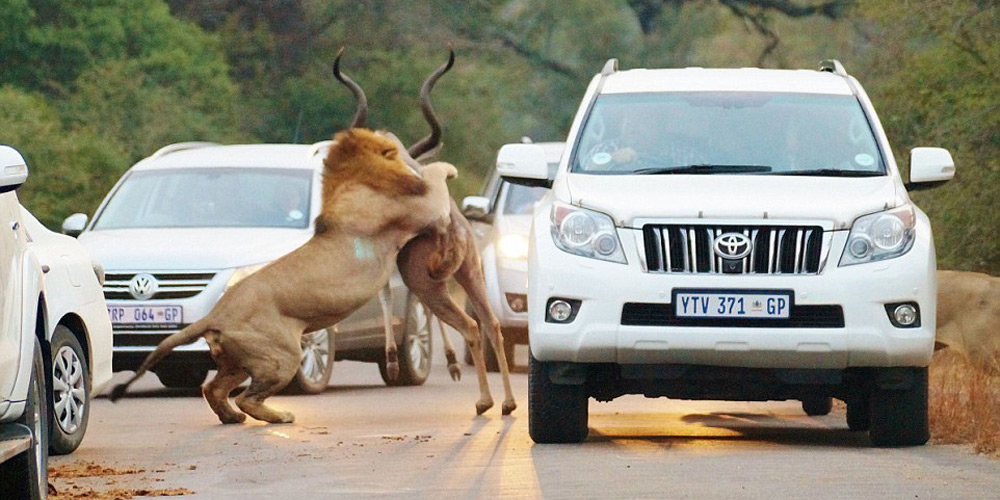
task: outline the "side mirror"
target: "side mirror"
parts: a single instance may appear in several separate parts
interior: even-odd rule
[[[507,144],[500,149],[496,163],[496,169],[498,173],[504,180],[516,184],[531,186],[551,187],[553,178],[549,176],[545,152],[542,146],[535,144]]]
[[[25,161],[20,153],[12,147],[0,145],[0,193],[4,193],[15,190],[26,181],[28,174],[28,168]]]
[[[62,224],[62,233],[73,237],[77,237],[82,233],[86,226],[88,221],[88,216],[83,213],[74,213],[65,219]]]
[[[488,215],[490,202],[489,198],[478,196],[468,196],[463,199],[461,206],[461,210],[467,219],[481,221],[486,219]]]
[[[948,150],[942,148],[926,147],[918,147],[911,150],[910,161],[910,182],[907,186],[908,189],[922,189],[939,185],[953,178],[955,174],[954,160]]]

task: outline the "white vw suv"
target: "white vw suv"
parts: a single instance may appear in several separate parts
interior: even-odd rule
[[[807,414],[829,413],[833,396],[846,402],[849,429],[868,432],[873,445],[920,445],[927,441],[927,368],[932,356],[935,330],[935,254],[929,219],[908,197],[907,188],[931,186],[954,176],[954,163],[946,149],[916,147],[910,154],[910,184],[904,184],[884,131],[863,88],[837,61],[824,61],[818,70],[708,69],[619,70],[614,59],[591,81],[568,135],[567,150],[553,179],[546,174],[544,150],[534,144],[509,144],[500,150],[497,168],[508,181],[553,187],[536,209],[530,237],[528,303],[530,352],[529,431],[535,442],[580,442],[588,435],[588,397],[604,401],[629,393],[685,399],[758,400],[800,400]]]

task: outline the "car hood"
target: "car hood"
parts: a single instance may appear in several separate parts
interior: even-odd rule
[[[847,228],[859,216],[891,208],[906,202],[905,197],[899,195],[891,177],[842,178],[826,177],[739,175],[698,175],[622,176],[570,174],[567,180],[571,203],[612,215],[619,226],[634,227],[636,220],[665,218],[756,219],[831,221],[833,228]]]
[[[217,270],[268,262],[288,253],[308,241],[314,233],[307,229],[251,228],[160,228],[154,229],[124,229],[89,231],[80,235],[79,240],[89,253],[109,271],[126,270]]]

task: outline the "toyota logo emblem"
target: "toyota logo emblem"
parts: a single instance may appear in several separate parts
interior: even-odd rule
[[[744,234],[738,233],[725,233],[716,238],[714,242],[714,252],[720,257],[724,259],[742,259],[751,253],[752,245],[750,238]]]
[[[158,283],[155,277],[147,273],[143,273],[135,276],[129,283],[129,293],[137,300],[147,300],[153,297],[158,290]]]

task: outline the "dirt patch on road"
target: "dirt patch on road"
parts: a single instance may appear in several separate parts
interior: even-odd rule
[[[88,462],[78,462],[71,464],[50,467],[48,493],[50,500],[73,500],[77,499],[96,500],[125,500],[141,497],[181,496],[194,494],[194,492],[185,488],[154,488],[145,485],[163,481],[163,479],[149,476],[146,470],[134,468],[112,468]]]

